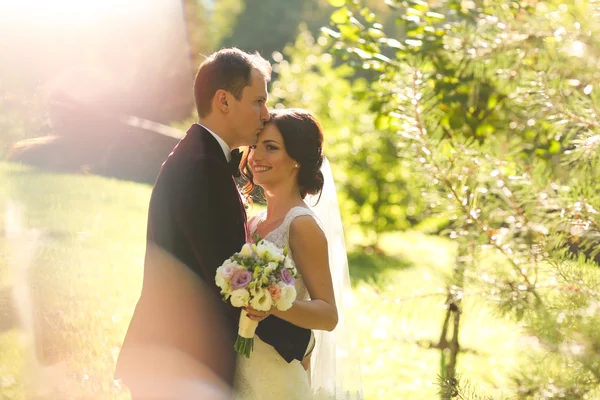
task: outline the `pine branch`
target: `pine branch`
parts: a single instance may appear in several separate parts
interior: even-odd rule
[[[447,175],[443,173],[441,167],[434,158],[426,140],[427,135],[419,108],[420,103],[418,97],[413,95],[410,102],[413,106],[413,118],[416,123],[416,129],[419,133],[417,138],[422,146],[424,155],[429,158],[429,162],[434,166],[436,177],[441,180],[456,202],[462,210],[464,215],[470,215],[471,211],[465,203],[464,199],[457,193]],[[513,267],[522,277],[527,284],[539,304],[543,302],[535,290],[535,286],[509,253],[504,246],[500,246],[497,242],[493,242],[493,246],[502,253]],[[412,79],[412,90],[413,94],[420,93],[420,88],[418,85],[419,80],[414,71],[409,75]],[[525,217],[524,212],[514,200],[512,200],[513,205],[521,217]],[[481,231],[485,231],[484,226],[479,219],[474,219],[475,224],[477,224]]]

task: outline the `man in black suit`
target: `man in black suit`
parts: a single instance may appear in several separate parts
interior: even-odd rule
[[[232,175],[238,167],[239,159],[234,152],[231,166],[231,149],[254,144],[258,134],[269,118],[267,106],[267,86],[271,73],[271,65],[258,54],[249,54],[237,49],[223,49],[207,58],[199,68],[194,85],[194,93],[199,119],[177,145],[164,163],[153,189],[150,202],[143,287],[118,360],[115,376],[123,379],[135,398],[145,398],[150,382],[158,385],[160,380],[193,379],[206,379],[232,386],[235,367],[235,354],[233,346],[240,310],[218,300],[218,288],[214,283],[215,271],[222,262],[240,249],[247,239],[245,210]],[[203,372],[185,365],[201,366]]]

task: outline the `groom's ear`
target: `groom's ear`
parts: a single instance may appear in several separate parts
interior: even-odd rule
[[[223,112],[227,112],[229,107],[228,102],[228,95],[226,91],[221,89],[215,93],[215,95],[214,100],[218,108]]]

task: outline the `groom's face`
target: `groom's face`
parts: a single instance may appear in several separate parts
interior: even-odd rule
[[[243,89],[242,96],[239,101],[235,99],[231,105],[231,112],[230,116],[236,138],[239,146],[248,146],[256,143],[257,136],[265,124],[269,119],[269,112],[266,105],[268,98],[266,79],[256,70],[252,70],[251,77],[251,84],[247,86]]]

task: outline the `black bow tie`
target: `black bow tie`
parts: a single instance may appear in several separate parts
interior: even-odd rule
[[[234,177],[239,177],[240,175],[239,165],[242,158],[242,152],[238,149],[236,149],[231,152],[231,158],[228,164],[230,168],[231,172]]]

